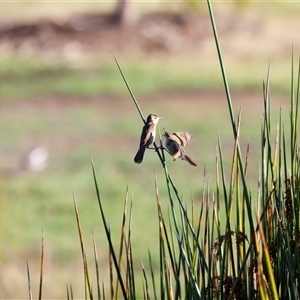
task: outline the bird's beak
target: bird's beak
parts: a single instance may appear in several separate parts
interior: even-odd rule
[[[164,117],[162,116],[157,117],[160,119],[161,119]]]

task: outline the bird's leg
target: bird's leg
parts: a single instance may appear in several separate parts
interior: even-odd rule
[[[158,151],[160,149],[164,149],[169,152],[165,147],[161,146],[156,146],[156,148],[154,147],[147,147],[147,149]]]
[[[161,146],[158,147],[158,149],[165,150],[166,151],[171,155],[170,151],[165,147],[161,145]]]
[[[168,149],[164,147],[161,148],[165,150],[171,155],[172,157],[172,155]]]

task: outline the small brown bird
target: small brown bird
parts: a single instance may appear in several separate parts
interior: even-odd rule
[[[185,151],[183,147],[185,147],[192,137],[192,134],[191,134],[187,132],[175,132],[171,134],[164,129],[164,136],[166,140],[165,145],[168,151],[173,158],[174,162],[179,156],[182,160],[188,161],[187,162],[193,166],[197,166],[197,165],[189,156],[185,154]]]
[[[145,125],[143,127],[140,140],[140,146],[134,158],[134,162],[140,164],[143,160],[144,155],[146,148],[150,148],[148,147],[155,141],[156,131],[156,126],[159,121],[162,117],[158,116],[155,114],[150,114],[147,118]]]

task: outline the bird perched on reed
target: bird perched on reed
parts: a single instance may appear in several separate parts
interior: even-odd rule
[[[134,158],[134,162],[139,164],[142,163],[145,151],[155,140],[156,132],[156,126],[159,121],[162,117],[155,114],[149,114],[146,121],[145,125],[143,126],[141,135],[140,140],[140,145],[138,150]]]
[[[188,143],[192,137],[192,134],[191,134],[187,132],[178,132],[170,133],[164,129],[165,145],[165,146],[169,153],[173,158],[174,161],[179,157],[183,160],[187,161],[190,165],[194,166],[198,166],[197,165],[188,155],[186,155],[184,148]]]

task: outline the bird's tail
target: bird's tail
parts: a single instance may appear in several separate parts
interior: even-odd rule
[[[184,159],[191,165],[193,166],[197,166],[197,165],[188,155],[184,155]]]
[[[141,147],[137,152],[134,158],[134,162],[138,164],[142,163],[144,155],[146,149],[145,147]]]

